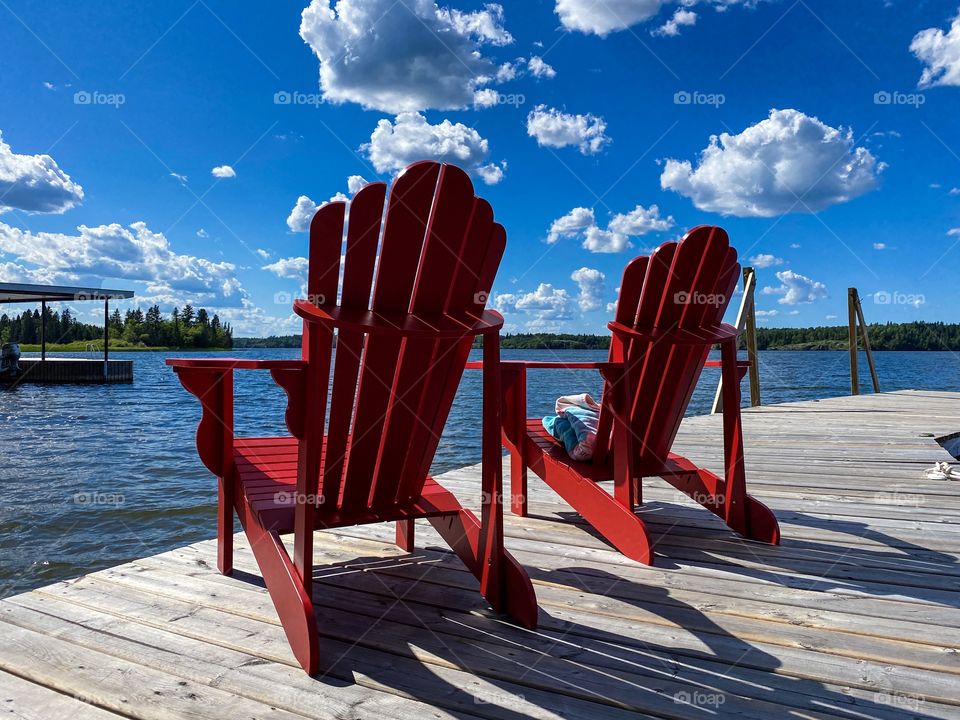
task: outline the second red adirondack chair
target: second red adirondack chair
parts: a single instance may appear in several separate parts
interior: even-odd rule
[[[206,359],[169,360],[185,388],[200,399],[203,411],[196,443],[204,465],[219,478],[218,565],[223,574],[232,572],[233,512],[239,517],[296,658],[311,675],[319,669],[318,637],[311,596],[314,530],[385,521],[397,522],[397,545],[410,551],[414,544],[414,519],[426,518],[478,579],[481,593],[493,607],[532,629],[537,621],[536,599],[527,573],[503,548],[501,490],[499,329],[504,319],[483,307],[504,250],[505,234],[487,202],[475,197],[468,175],[454,166],[427,162],[411,165],[394,181],[384,218],[386,186],[378,182],[363,187],[351,201],[344,252],[345,202],[332,202],[318,210],[311,225],[307,300],[297,300],[293,308],[304,320],[303,358],[289,361]],[[483,457],[481,515],[479,519],[428,473],[475,336],[483,336]],[[288,436],[249,438],[234,437],[232,375],[234,369],[266,369],[286,392]],[[280,536],[293,533],[292,558]]]
[[[608,362],[541,362],[509,361],[503,363],[505,389],[503,438],[511,459],[512,509],[515,514],[527,514],[527,468],[531,469],[624,554],[647,565],[653,562],[652,544],[644,523],[633,510],[641,501],[641,478],[658,475],[724,520],[727,525],[742,535],[775,544],[779,542],[779,525],[769,509],[746,493],[740,408],[740,382],[748,366],[736,359],[737,330],[721,321],[741,273],[736,254],[721,227],[696,227],[679,242],[663,243],[650,257],[637,257],[624,270],[615,320],[608,325],[613,334]],[[596,450],[591,463],[574,462],[538,419],[526,417],[526,370],[547,368],[598,369],[605,380]],[[725,471],[721,477],[670,451],[698,379],[704,366],[720,366],[723,383],[723,420]],[[721,345],[721,361],[707,362],[712,345]],[[599,482],[613,479],[612,496]]]

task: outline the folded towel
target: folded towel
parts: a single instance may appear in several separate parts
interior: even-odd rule
[[[549,433],[563,444],[569,456],[576,461],[584,462],[592,460],[596,439],[600,407],[589,394],[584,393],[579,395],[563,396],[557,399],[555,406],[556,415],[544,417],[542,421],[544,427]]]

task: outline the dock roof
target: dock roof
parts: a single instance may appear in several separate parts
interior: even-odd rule
[[[101,301],[107,299],[127,299],[134,297],[134,291],[99,288],[66,286],[7,283],[0,283],[0,303],[34,302],[49,301]]]

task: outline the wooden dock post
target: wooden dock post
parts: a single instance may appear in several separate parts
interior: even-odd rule
[[[749,374],[750,402],[752,408],[761,405],[760,385],[756,331],[756,318],[754,297],[756,285],[756,275],[753,267],[743,267],[743,284],[744,290],[737,316],[736,325],[738,331],[745,331],[745,345],[750,363]],[[720,412],[722,401],[722,376],[717,387],[711,413],[716,414]]]
[[[860,298],[857,288],[850,287],[848,291],[848,341],[851,375],[851,395],[859,395],[858,348],[857,324],[862,338],[870,372],[874,392],[880,393],[880,386],[870,343],[868,329],[865,322]]]

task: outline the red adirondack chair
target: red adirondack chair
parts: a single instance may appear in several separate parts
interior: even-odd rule
[[[769,509],[746,493],[740,409],[740,382],[749,364],[736,360],[737,329],[721,322],[741,272],[736,253],[721,227],[696,227],[679,242],[664,243],[649,257],[636,257],[624,270],[615,320],[608,325],[613,334],[608,362],[543,362],[509,361],[503,363],[505,393],[503,439],[511,458],[511,510],[521,516],[527,515],[527,468],[531,469],[625,555],[642,563],[653,564],[651,542],[644,523],[633,510],[641,501],[641,478],[658,475],[722,518],[727,525],[742,535],[775,544],[779,543],[779,525]],[[575,462],[544,428],[539,418],[526,418],[526,370],[543,368],[598,369],[605,380],[594,459],[590,463]],[[670,450],[702,369],[706,366],[720,366],[723,380],[723,417],[725,472],[722,478]],[[721,361],[706,361],[712,345],[721,345]],[[597,482],[613,479],[613,496]]]
[[[318,638],[311,598],[314,530],[385,521],[397,522],[397,544],[408,551],[414,547],[414,519],[426,518],[480,581],[480,591],[493,608],[532,628],[537,625],[536,599],[527,573],[503,548],[501,490],[499,329],[503,318],[483,306],[505,247],[505,232],[486,201],[475,197],[469,177],[456,166],[423,161],[409,166],[393,183],[384,219],[385,183],[369,183],[352,198],[340,284],[346,202],[332,202],[318,210],[311,223],[307,300],[295,300],[294,311],[305,320],[301,360],[168,359],[186,389],[200,399],[203,411],[196,439],[202,463],[219,478],[218,566],[225,575],[232,572],[233,512],[239,517],[296,658],[310,675],[319,670]],[[472,344],[476,335],[483,335],[483,459],[481,520],[462,506],[455,496],[429,476],[430,467]],[[236,369],[265,369],[289,396],[285,421],[291,435],[281,437],[239,438],[233,432],[232,372]],[[280,538],[293,532],[292,558]]]

